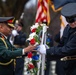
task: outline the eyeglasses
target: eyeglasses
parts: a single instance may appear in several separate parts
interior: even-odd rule
[[[71,18],[66,17],[66,20],[68,23],[72,23],[76,21],[76,17],[69,17]]]

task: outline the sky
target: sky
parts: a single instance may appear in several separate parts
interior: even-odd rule
[[[33,5],[35,5],[37,0],[29,0],[29,3],[28,1],[25,7],[28,8],[32,6]]]

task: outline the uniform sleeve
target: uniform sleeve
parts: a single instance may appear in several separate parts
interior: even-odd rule
[[[14,44],[21,45],[25,45],[26,41],[26,36],[23,32],[22,34],[20,33],[19,35],[15,36],[14,40]]]
[[[17,49],[12,51],[12,50],[7,49],[5,45],[1,39],[0,41],[0,57],[5,59],[9,59],[16,58],[18,56],[22,56],[22,49]]]
[[[62,47],[51,47],[51,48],[46,50],[47,54],[48,55],[55,56],[59,56],[60,57],[72,55],[76,54],[76,34],[70,39],[71,40],[67,42],[67,44]]]
[[[26,36],[23,32],[23,35],[21,36],[21,40],[20,38],[22,44],[25,45],[26,40]]]

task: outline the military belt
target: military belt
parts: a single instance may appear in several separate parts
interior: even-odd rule
[[[22,58],[22,56],[17,56],[19,57],[15,57],[18,58]]]
[[[17,48],[24,48],[26,46],[23,45],[19,46],[21,45],[13,45]]]
[[[76,60],[76,55],[72,55],[74,56],[67,56],[60,59],[62,61],[72,60]]]

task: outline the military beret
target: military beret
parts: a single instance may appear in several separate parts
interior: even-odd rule
[[[66,17],[69,17],[76,16],[76,3],[69,3],[65,5],[64,5],[61,11],[61,14]]]
[[[7,25],[13,28],[14,28],[14,23],[13,25],[15,18],[13,17],[0,17],[0,23],[7,23]]]

